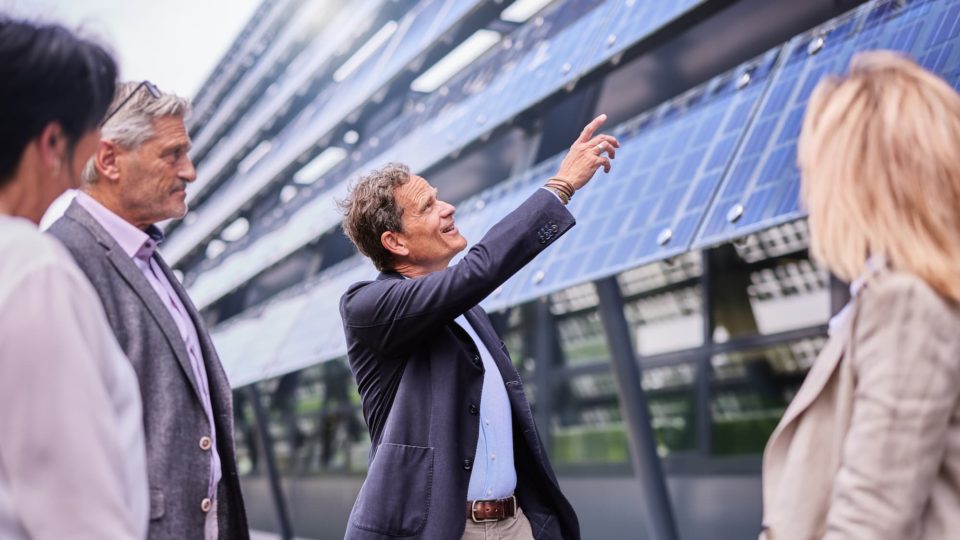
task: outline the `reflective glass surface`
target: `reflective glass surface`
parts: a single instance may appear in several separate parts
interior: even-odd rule
[[[804,376],[826,341],[826,337],[816,337],[763,348],[715,355],[711,360],[713,371],[711,409],[711,418],[713,433],[713,453],[723,455],[761,453],[771,433],[802,382]]]

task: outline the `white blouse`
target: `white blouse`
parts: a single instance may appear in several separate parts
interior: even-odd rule
[[[149,504],[141,404],[137,377],[112,333],[98,296],[64,248],[55,240],[38,232],[31,222],[0,215],[0,539],[141,539],[146,536]]]

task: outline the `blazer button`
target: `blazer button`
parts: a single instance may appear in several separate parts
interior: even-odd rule
[[[474,415],[478,414],[479,409],[478,408],[475,404],[471,404],[469,407],[469,410],[470,414]]]
[[[199,441],[199,445],[202,450],[206,451],[210,450],[212,446],[212,442],[211,438],[207,436],[203,436]]]
[[[550,226],[550,230],[555,233],[559,231],[559,227],[557,224],[553,224]]]
[[[471,459],[465,459],[463,462],[463,466],[464,470],[471,470],[472,466],[473,463]]]
[[[212,506],[212,502],[210,498],[204,498],[201,502],[201,510],[205,513],[209,512]]]
[[[482,363],[481,356],[480,358],[479,354],[474,354],[473,357],[473,361],[475,365],[480,366]]]

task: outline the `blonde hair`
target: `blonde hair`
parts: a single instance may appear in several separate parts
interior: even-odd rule
[[[798,145],[798,156],[802,177],[802,199],[809,212],[813,255],[824,262],[835,275],[850,282],[863,274],[869,257],[883,256],[891,268],[915,274],[944,296],[960,301],[960,98],[950,85],[905,57],[887,50],[858,54],[851,63],[847,77],[826,79],[819,83],[809,101]]]

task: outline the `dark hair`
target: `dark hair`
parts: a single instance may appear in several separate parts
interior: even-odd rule
[[[362,254],[370,258],[379,271],[391,270],[393,263],[392,254],[382,245],[381,236],[386,231],[402,232],[402,209],[395,199],[395,189],[406,183],[410,177],[410,170],[406,165],[391,163],[360,178],[353,187],[345,200],[337,202],[344,217],[342,227],[345,233]]]
[[[117,77],[117,65],[111,54],[98,44],[77,37],[64,27],[54,24],[37,24],[0,17],[0,186],[10,180],[29,142],[40,135],[45,127],[52,122],[59,122],[67,139],[68,153],[72,152],[77,141],[89,130],[95,128],[104,116],[114,94]]]

